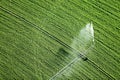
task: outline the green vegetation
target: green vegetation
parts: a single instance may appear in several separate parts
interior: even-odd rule
[[[95,33],[95,43],[94,48],[91,49],[86,56],[87,56],[88,60],[84,61],[80,59],[78,60],[60,74],[55,77],[55,80],[103,80],[101,79],[108,80],[115,80],[113,79],[119,80],[120,78],[120,21],[120,1],[118,0],[62,0],[0,0],[0,80],[48,80],[73,60],[77,57],[72,52],[72,48],[70,47],[74,38],[74,37],[78,35],[80,31],[87,23],[92,22],[94,27]]]

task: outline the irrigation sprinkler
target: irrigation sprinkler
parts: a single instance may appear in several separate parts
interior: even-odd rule
[[[63,68],[57,73],[48,80],[54,80],[55,77],[60,73],[61,73],[72,64],[74,63],[80,58],[84,61],[86,61],[93,66],[94,66],[100,71],[111,79],[115,79],[114,80],[116,79],[110,75],[103,70],[99,67],[97,66],[99,65],[97,65],[91,60],[84,55],[83,55],[77,50],[76,50],[62,41],[60,40],[56,37],[49,33],[45,30],[41,28],[37,25],[33,23],[18,15],[13,12],[12,12],[9,10],[1,6],[0,5],[0,9],[5,12],[13,16],[26,23],[35,28],[44,34],[57,42],[67,48],[71,50],[74,50],[76,52],[80,54],[81,55],[79,55],[74,59],[67,65]],[[94,37],[93,39],[93,43],[91,47],[90,47],[91,49],[93,45],[94,47],[95,42],[94,44]],[[87,49],[84,53],[88,51]]]

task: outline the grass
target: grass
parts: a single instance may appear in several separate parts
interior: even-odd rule
[[[71,45],[74,38],[84,26],[88,23],[92,21],[94,27],[95,33],[95,44],[94,48],[89,51],[87,55],[88,59],[86,62],[80,59],[63,72],[54,79],[59,80],[87,80],[91,79],[92,80],[110,79],[112,80],[116,79],[116,80],[120,79],[120,70],[119,66],[120,60],[120,51],[119,53],[120,47],[120,19],[119,21],[120,15],[119,13],[120,9],[120,4],[118,0],[114,1],[113,0],[109,1],[85,0],[68,0],[70,1],[64,0],[39,0],[41,1],[35,0],[36,1],[30,0],[1,0],[0,3],[0,80],[12,80],[16,79],[19,80],[23,79],[26,80],[48,80],[58,72],[65,66],[71,62],[76,56],[71,51],[70,45]]]

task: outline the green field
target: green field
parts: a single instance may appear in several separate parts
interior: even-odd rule
[[[88,51],[86,57],[89,59],[85,61],[80,58],[75,62],[53,78],[53,80],[110,80],[120,80],[120,0],[0,0],[0,80],[50,80],[56,74],[73,60],[78,57],[71,51],[75,49],[71,47],[74,38],[78,35],[80,30],[88,23],[92,22],[94,27],[95,37],[95,44],[93,48]]]

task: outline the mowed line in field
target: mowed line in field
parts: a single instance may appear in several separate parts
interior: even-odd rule
[[[119,74],[120,68],[119,69],[119,65],[115,65],[120,63],[119,62],[116,57],[112,57],[115,55],[112,55],[108,54],[113,52],[111,51],[108,52],[104,50],[106,49],[106,48],[103,44],[102,46],[100,42],[96,42],[102,47],[98,49],[100,50],[99,51],[95,51],[98,50],[94,48],[93,52],[97,53],[95,54],[91,54],[97,56],[97,57],[95,58],[91,59],[94,60],[96,60],[96,61],[97,62],[98,61],[100,63],[98,64],[102,64],[99,66],[105,66],[105,65],[108,67],[104,67],[104,69],[109,68],[108,70],[110,70],[110,71],[115,73],[116,72],[116,74]],[[102,57],[100,57],[101,59],[101,60],[97,60],[96,59],[97,59],[97,58],[98,56],[99,59],[99,56],[102,56],[104,54],[101,52],[105,52],[106,54],[105,53],[104,56],[108,55],[110,55],[106,57],[108,58]],[[103,58],[103,60],[106,60],[104,62],[100,62]],[[108,63],[110,66],[107,66]],[[116,69],[114,69],[115,66]],[[104,48],[103,49],[103,47],[104,47]],[[109,49],[107,49],[107,50],[108,50]],[[112,63],[111,64],[111,62],[112,62]],[[117,70],[118,71],[116,71],[116,70]]]
[[[10,55],[7,54],[9,54],[11,53],[7,52],[11,50],[8,50],[3,47],[5,51],[6,51],[8,51],[3,53],[1,54],[5,54],[8,56],[9,56],[9,58],[12,60],[8,61],[8,62],[7,64],[4,60],[5,65],[4,63],[3,66],[2,70],[6,71],[3,73],[6,73],[5,78],[6,79],[11,79],[15,78],[20,79],[21,77],[22,76],[27,75],[23,78],[26,79],[28,79],[28,77],[32,79],[33,78],[37,75],[34,75],[34,71],[33,73],[32,68],[30,65],[30,63],[22,62],[26,59],[19,58],[14,55],[10,56]],[[4,58],[2,55],[1,57],[4,59]],[[11,61],[14,60],[14,63]],[[21,76],[20,77],[20,78],[17,77]],[[1,61],[0,62],[2,65]],[[13,67],[16,66],[18,67]],[[7,72],[6,70],[7,68]],[[2,74],[1,72],[0,74]],[[3,77],[2,75],[1,77]]]
[[[36,56],[38,56],[37,54]],[[31,54],[32,54],[32,53],[31,52]],[[35,56],[35,55],[34,54],[34,56]],[[29,56],[28,55],[28,57],[29,57]],[[61,65],[62,65],[62,64],[61,63]],[[44,65],[44,67],[45,67],[45,66]],[[52,71],[53,71],[53,70],[52,69]]]
[[[113,40],[113,41],[110,41],[113,42],[114,40],[117,40],[115,38],[112,38],[113,35],[117,36],[115,34],[112,35],[112,36],[110,35],[111,37],[107,37]],[[115,43],[118,44],[118,42]],[[115,51],[117,51],[116,49]],[[102,26],[102,25],[101,25]],[[107,33],[108,33],[108,32]],[[109,34],[108,34],[109,35]],[[119,39],[119,38],[118,38]]]
[[[26,55],[27,56],[27,58],[31,56]],[[37,60],[33,60],[37,62],[39,62],[37,61],[38,59]],[[51,69],[49,68],[49,70],[48,71],[50,72],[49,70],[51,70],[52,68]],[[39,56],[39,55],[36,55],[36,56]],[[44,69],[46,66],[44,66]],[[17,50],[19,50],[18,48]],[[51,72],[53,72],[53,70]],[[11,47],[14,48],[14,47]],[[45,69],[46,70],[47,68]],[[31,67],[29,66],[29,67]],[[2,42],[3,43],[3,42]],[[11,44],[10,45],[11,45]],[[21,53],[20,53],[21,54]],[[29,53],[28,53],[29,54]],[[60,55],[59,55],[60,56]],[[42,57],[42,56],[41,56]],[[31,59],[32,60],[32,59]],[[57,61],[58,61],[58,60]],[[60,61],[59,61],[60,62]],[[62,64],[61,64],[62,65]],[[42,67],[42,66],[41,66]],[[50,66],[49,67],[50,67]]]
[[[78,20],[80,19],[76,18],[74,17],[76,16],[72,17]],[[94,16],[91,12],[90,15],[91,13],[94,17],[95,15]],[[69,10],[67,7],[66,11],[68,9]],[[86,13],[88,13],[87,11]],[[76,4],[75,3],[75,5],[76,5]],[[80,6],[79,5],[79,7],[80,7]],[[81,9],[82,11],[82,8]],[[74,11],[73,10],[73,12],[74,12]],[[69,15],[69,14],[68,13],[68,15]],[[82,15],[82,14],[81,13],[81,15]],[[97,16],[97,15],[96,14],[96,16]],[[100,18],[99,17],[99,19],[100,19]],[[93,21],[94,21],[94,20],[93,19]],[[96,23],[97,23],[97,22],[96,21]]]
[[[107,38],[113,39],[113,41],[117,39],[113,38],[110,38],[114,35],[111,36],[110,34],[110,37]],[[105,34],[100,33],[103,35]],[[109,35],[108,33],[107,35]],[[102,25],[101,24],[101,26],[102,26]],[[106,37],[107,37],[107,36],[106,35]],[[116,44],[117,44],[117,43],[116,42]]]
[[[74,15],[73,19],[75,17]],[[70,15],[69,13],[68,15]],[[95,16],[94,14],[93,16]],[[82,14],[81,13],[81,15],[82,15]],[[119,38],[118,37],[118,39],[119,39]]]
[[[112,24],[108,22],[110,17],[108,16],[108,18],[106,17],[103,18],[103,20],[101,20],[100,18],[97,17],[98,19],[100,19],[101,21],[99,21],[100,22],[102,21],[102,22],[104,22],[104,23],[100,23],[106,25],[106,26],[109,25],[109,26],[112,26],[108,28],[108,31],[109,29],[112,30],[112,29],[115,30],[115,27],[117,28],[118,27],[119,21],[118,20],[117,21],[111,18],[111,21],[110,22],[112,21],[113,22],[113,24]],[[116,35],[118,34],[119,35],[119,33],[118,32],[113,32],[116,33]],[[105,20],[107,18],[108,20]],[[98,10],[95,13],[96,14],[96,13]],[[116,22],[116,24],[114,22]],[[98,14],[100,16],[100,15]],[[113,25],[113,24],[115,24]],[[89,13],[89,12],[88,13]],[[94,15],[95,16],[95,15]],[[96,16],[97,16],[97,15]],[[107,15],[106,15],[107,16]],[[111,32],[112,33],[112,32]],[[119,37],[119,36],[118,36]],[[116,37],[117,38],[117,37]],[[118,39],[119,39],[119,38]]]
[[[60,20],[59,22],[64,20],[66,22],[64,19]],[[65,31],[68,32],[68,31],[69,30]],[[47,13],[42,13],[45,14]],[[64,24],[63,27],[65,26]],[[39,9],[39,11],[40,11],[40,10]],[[39,17],[39,16],[38,15],[38,17]],[[49,17],[50,17],[50,16],[49,15]],[[51,16],[51,18],[52,18],[52,17]],[[61,22],[61,24],[62,24],[62,23]],[[61,27],[62,27],[62,26],[61,25]],[[67,26],[66,25],[66,27],[67,27]],[[48,28],[49,28],[49,27],[48,26]]]
[[[107,3],[112,6],[113,6],[118,9],[120,8],[118,5],[119,5],[119,0],[114,0],[116,1],[107,1]],[[104,0],[104,2],[105,2],[105,1]]]
[[[113,79],[109,77],[108,74],[103,73],[105,72],[101,73],[101,70],[100,72],[98,68],[96,69],[97,68],[92,66],[96,66],[95,65],[91,65],[89,64],[93,64],[91,63],[92,62],[88,63],[88,65],[86,65],[85,66],[86,62],[77,61],[79,62],[76,63],[73,63],[73,65],[70,65],[74,67],[68,67],[71,68],[67,70],[69,71],[66,71],[62,74],[56,77],[59,79],[59,78],[62,79],[82,79],[80,78],[81,74],[85,76],[81,77],[83,78],[83,80],[87,78],[88,79],[99,79],[97,78],[104,79]],[[86,67],[89,65],[89,67],[90,65],[91,67],[91,68]],[[68,76],[66,75],[69,74]],[[85,64],[83,64],[84,62]],[[70,75],[69,73],[70,71]]]
[[[14,31],[14,28],[11,27],[5,24],[3,22],[10,21],[10,20],[13,20],[10,18],[10,20],[9,19],[8,17],[4,18],[4,17],[1,17],[1,18],[4,18],[4,20],[2,19],[3,22],[0,22],[6,26],[9,27],[8,29],[10,29],[13,30],[13,31],[18,33],[19,32],[19,35],[23,36],[29,40],[29,39],[37,44],[36,45],[40,46],[39,45],[43,44],[43,45],[46,45],[44,43],[39,43],[30,38],[29,36],[26,35],[26,33],[24,34],[22,32],[21,33],[18,31],[18,32],[17,31]],[[21,25],[21,26],[26,28],[27,26],[24,25],[16,22],[16,21],[13,22],[13,24],[19,25],[18,26]],[[39,35],[40,37],[45,38],[44,36]],[[11,25],[12,23],[11,22],[7,24]],[[27,28],[28,29],[28,31],[31,29]],[[4,14],[1,14],[0,16]],[[45,46],[42,46],[45,47]],[[28,34],[28,32],[27,33]],[[38,45],[38,44],[40,44]],[[5,15],[4,15],[5,16]],[[7,18],[8,18],[8,19]],[[10,23],[11,23],[11,24]],[[16,24],[17,23],[17,24]],[[48,41],[49,42],[49,41]]]
[[[119,8],[117,8],[113,6],[108,3],[110,1],[106,2],[102,1],[98,1],[98,5],[102,5],[104,7],[108,7],[104,9],[107,9],[113,13],[115,14],[113,15],[117,14],[116,15],[120,16],[119,12]],[[119,3],[119,2],[118,1],[118,3]]]
[[[105,24],[109,22],[103,21],[102,16],[101,18],[97,17],[97,14],[92,13],[88,11],[89,7],[88,10],[85,6],[84,8],[79,5],[75,4],[74,4],[77,8],[77,5],[79,9],[80,7],[79,11],[82,11],[85,13],[83,14],[81,14],[81,12],[79,14],[84,17],[84,18],[89,20],[90,18],[94,19],[92,21],[96,23],[100,26],[106,25],[106,26],[110,25],[111,27],[108,28],[108,29],[105,27],[102,28],[109,30],[107,31],[111,31],[109,28],[113,29],[112,28],[112,26],[113,26],[115,25],[109,24],[107,24],[109,25]],[[119,32],[118,34],[117,32],[118,35],[117,35],[112,32],[110,33],[112,33],[118,37],[117,39],[119,39]],[[98,10],[94,13],[96,13],[100,10]],[[83,15],[85,14],[87,14],[89,16]],[[113,36],[112,34],[111,36]],[[96,17],[98,18],[95,18]],[[81,21],[81,20],[80,19],[80,21]],[[96,20],[97,20],[97,21],[96,22]],[[118,22],[118,21],[117,20],[117,22]],[[104,22],[106,23],[103,23]],[[115,27],[116,27],[117,26],[115,26]],[[99,28],[100,28],[100,27],[99,26]]]
[[[35,26],[33,27],[40,31],[47,36],[51,38],[59,43],[67,48],[71,50],[73,50],[75,49],[71,47],[62,41],[60,40],[56,37],[52,35],[46,31],[34,24],[19,16],[14,13],[10,12],[10,14],[8,10],[5,10],[5,7],[4,9],[5,13],[7,11],[7,13],[13,16],[19,18],[17,19],[23,20],[27,23],[31,25],[31,26]],[[2,9],[2,8],[1,7],[1,9]],[[20,18],[21,18],[22,19],[20,19]]]
[[[101,6],[96,4],[92,2],[91,4],[90,2],[87,4],[93,5],[93,6],[106,14],[110,15],[113,19],[120,21],[119,18],[120,17],[116,15],[107,10],[106,10],[102,7]],[[87,2],[86,1],[86,3],[87,3]]]
[[[110,38],[114,36],[112,35],[108,38],[112,39],[113,38]],[[114,38],[114,40],[119,41],[118,40]],[[119,50],[115,50],[115,52],[118,51]],[[117,36],[115,34],[113,35]],[[95,22],[94,19],[93,21]],[[108,33],[107,35],[109,35]],[[96,23],[97,23],[97,22],[96,21]],[[101,26],[102,26],[102,25],[101,24]],[[112,33],[112,32],[111,31],[111,33]],[[118,39],[119,39],[120,38],[118,38]],[[120,42],[118,42],[118,43],[119,43]],[[116,45],[116,47],[117,47],[117,46]],[[119,48],[119,47],[118,46],[118,48]],[[118,53],[119,52],[117,52],[117,53]],[[117,38],[117,37],[116,37],[116,38]]]

